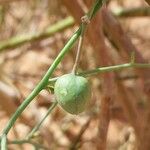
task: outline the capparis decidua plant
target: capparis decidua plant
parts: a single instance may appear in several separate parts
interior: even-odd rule
[[[136,63],[134,60],[134,56],[129,63],[112,66],[102,67],[87,71],[82,72],[78,72],[77,67],[78,69],[78,64],[80,59],[80,55],[82,47],[83,40],[84,34],[88,25],[95,14],[102,6],[105,0],[96,0],[95,2],[89,11],[85,16],[81,18],[81,24],[79,28],[73,35],[60,52],[52,64],[47,71],[42,79],[28,96],[18,108],[14,114],[12,116],[8,122],[6,126],[2,132],[0,138],[1,146],[1,150],[7,150],[7,144],[20,144],[27,143],[31,144],[36,147],[40,147],[42,149],[47,149],[43,146],[39,145],[39,144],[32,141],[31,139],[34,135],[35,132],[39,129],[43,122],[46,118],[57,105],[58,104],[66,111],[69,113],[74,114],[78,114],[84,111],[88,103],[91,93],[91,91],[89,83],[86,77],[94,75],[98,73],[102,73],[110,71],[116,71],[127,68],[150,68],[150,64],[146,64]],[[7,136],[10,130],[14,125],[16,121],[22,113],[30,103],[41,91],[46,89],[47,88],[50,90],[54,88],[54,92],[56,100],[49,108],[47,112],[44,117],[23,140],[8,141]],[[76,58],[73,68],[71,73],[55,78],[50,78],[58,65],[76,42],[79,39]]]

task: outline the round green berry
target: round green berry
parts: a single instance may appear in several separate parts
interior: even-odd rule
[[[78,76],[74,74],[68,74],[61,76],[56,82],[54,88],[54,93],[57,100],[59,104],[63,109],[69,113],[74,114],[78,114],[84,111],[88,103],[88,102],[90,95],[90,87],[87,79],[81,76]]]

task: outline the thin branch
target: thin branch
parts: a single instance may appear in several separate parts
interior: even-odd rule
[[[150,16],[150,7],[137,7],[139,8],[134,8],[124,9],[114,10],[112,11],[115,16],[120,17],[137,17]]]
[[[7,40],[3,41],[0,42],[0,52],[6,50],[6,49],[10,49],[15,48],[26,43],[30,43],[35,41],[44,39],[49,37],[53,35],[57,32],[59,32],[73,25],[74,23],[74,21],[72,17],[68,17],[58,22],[57,23],[50,26],[46,29],[44,30],[46,31],[30,34],[22,35],[13,37]]]
[[[83,40],[83,36],[80,36],[79,40],[79,44],[78,45],[76,57],[74,65],[72,71],[72,73],[76,74],[77,68],[79,63],[81,52]]]
[[[82,22],[81,26],[82,26],[81,30],[81,34],[79,40],[77,51],[75,62],[72,70],[72,73],[76,74],[77,69],[80,59],[81,52],[83,43],[84,35],[87,25],[88,24],[90,23],[88,16],[84,16],[81,18]]]
[[[79,73],[79,75],[87,76],[91,76],[95,74],[108,72],[113,71],[119,71],[126,68],[150,68],[150,64],[146,64],[142,63],[144,64],[137,63],[131,64],[133,63],[127,63],[125,64],[117,65],[105,67],[97,68],[92,70],[81,72],[83,73]]]
[[[57,102],[54,102],[49,108],[47,112],[40,122],[37,124],[36,125],[32,130],[27,136],[27,140],[28,139],[32,138],[35,132],[38,131],[42,124],[51,112],[57,105]]]

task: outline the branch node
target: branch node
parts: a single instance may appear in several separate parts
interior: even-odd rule
[[[86,15],[84,16],[82,16],[81,19],[82,23],[89,24],[90,22],[90,20],[88,16]]]

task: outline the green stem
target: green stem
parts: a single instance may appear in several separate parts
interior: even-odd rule
[[[127,64],[123,64],[111,66],[96,68],[95,69],[82,72],[77,73],[77,75],[83,76],[85,77],[92,76],[97,74],[102,73],[113,71],[117,71],[128,68],[146,68],[150,69],[150,64],[138,63],[125,63]],[[49,79],[49,80],[48,84],[53,85],[59,77],[57,77],[53,78]]]
[[[7,150],[7,137],[5,133],[3,136],[2,134],[1,141],[1,150]]]
[[[80,28],[72,37],[65,46],[56,58],[53,63],[48,70],[42,79],[35,88],[24,101],[18,108],[11,118],[10,119],[8,123],[3,131],[3,133],[7,135],[9,131],[14,124],[17,119],[23,111],[28,105],[39,93],[45,86],[47,84],[48,80],[52,74],[59,63],[60,63],[64,56],[70,49],[78,38],[80,34]]]
[[[69,27],[74,24],[74,19],[72,17],[68,17],[64,19],[53,25],[52,25],[42,32],[35,33],[31,34],[16,36],[4,41],[1,41],[0,44],[0,52],[4,50],[9,49],[15,48],[26,43],[32,42],[46,38],[50,37],[51,36],[57,32],[61,31],[68,27]]]
[[[127,68],[150,68],[150,64],[146,64],[134,63],[135,64],[131,63],[125,63],[127,64],[122,64],[118,65],[105,67],[97,68],[92,70],[86,71],[79,73],[77,74],[83,76],[84,76],[88,77],[86,76],[91,76],[99,73],[103,73],[113,71],[117,71]]]
[[[57,102],[54,102],[49,108],[47,112],[44,117],[45,118],[41,118],[43,119],[37,124],[36,125],[28,135],[27,138],[28,139],[32,138],[32,137],[36,131],[38,131],[44,121],[55,107],[57,106]]]

